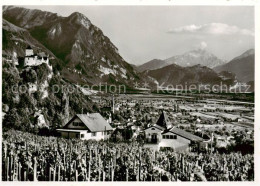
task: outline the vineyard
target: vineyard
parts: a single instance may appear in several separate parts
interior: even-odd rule
[[[28,133],[12,130],[3,133],[2,156],[2,180],[5,181],[194,181],[198,180],[205,181],[254,181],[254,161],[253,154],[249,154],[243,155],[239,153],[222,154],[216,153],[211,154],[185,153],[179,153],[171,151],[163,151],[155,152],[149,149],[144,148],[139,144],[134,142],[130,143],[114,143],[103,141],[89,141],[71,140],[53,137],[47,137],[39,136]]]

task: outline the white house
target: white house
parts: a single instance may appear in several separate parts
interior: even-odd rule
[[[165,128],[159,125],[155,124],[149,127],[144,130],[146,139],[146,143],[159,143],[157,142],[161,141],[161,134],[163,130],[164,132]]]
[[[168,147],[172,148],[177,151],[184,151],[189,150],[189,147],[193,145],[199,145],[203,140],[201,137],[194,135],[181,129],[175,127],[171,128],[173,129],[167,130],[161,133],[162,137],[162,138],[159,144],[160,147]]]
[[[158,150],[161,148],[171,148],[175,150],[176,151],[185,151],[189,150],[191,146],[194,146],[199,147],[199,143],[203,142],[203,139],[197,136],[178,128],[172,123],[170,122],[166,113],[164,112],[163,111],[157,122],[153,125],[145,129],[144,132],[145,132],[146,144],[150,144],[147,146],[153,146],[153,148]]]
[[[76,114],[63,128],[59,129],[56,131],[60,132],[62,137],[67,138],[78,138],[84,140],[91,140],[89,139],[95,140],[108,139],[110,136],[112,130],[113,130],[109,123],[98,113],[91,113],[87,114]]]
[[[45,64],[49,65],[49,59],[47,55],[43,52],[36,54],[34,54],[33,49],[29,46],[26,48],[24,62],[24,66],[35,66],[43,64],[41,63],[47,63]]]
[[[155,124],[149,127],[144,130],[146,138],[146,142],[149,143],[157,143],[162,139],[161,134],[164,130],[169,129],[173,127],[173,124],[169,121],[168,116],[164,111],[163,111],[158,120]]]

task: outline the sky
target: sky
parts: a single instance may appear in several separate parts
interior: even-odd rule
[[[185,53],[185,52],[199,48],[207,50],[220,58],[228,61],[241,54],[249,49],[254,48],[254,7],[246,6],[23,6],[23,7],[53,12],[66,17],[72,13],[77,11],[87,16],[92,23],[100,28],[106,36],[108,36],[118,49],[120,54],[127,62],[138,65],[154,59],[166,59],[173,56]]]

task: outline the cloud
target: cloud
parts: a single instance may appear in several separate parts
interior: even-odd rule
[[[197,48],[202,49],[202,50],[206,48],[207,48],[207,43],[203,41],[201,42],[197,45]]]
[[[254,32],[252,30],[239,28],[239,27],[222,23],[208,23],[210,24],[198,25],[194,25],[194,24],[176,28],[169,30],[168,33],[175,34],[204,34],[223,35],[232,35],[236,34],[237,35],[241,35],[254,36]]]

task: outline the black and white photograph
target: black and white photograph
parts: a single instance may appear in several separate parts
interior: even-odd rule
[[[1,182],[8,182],[68,182],[72,184],[76,182],[93,182],[247,182],[253,182],[257,179],[255,160],[259,153],[255,151],[255,131],[260,129],[255,122],[255,73],[255,6],[173,5],[133,5],[39,5],[36,0],[34,5],[2,5],[2,101],[1,124]]]

